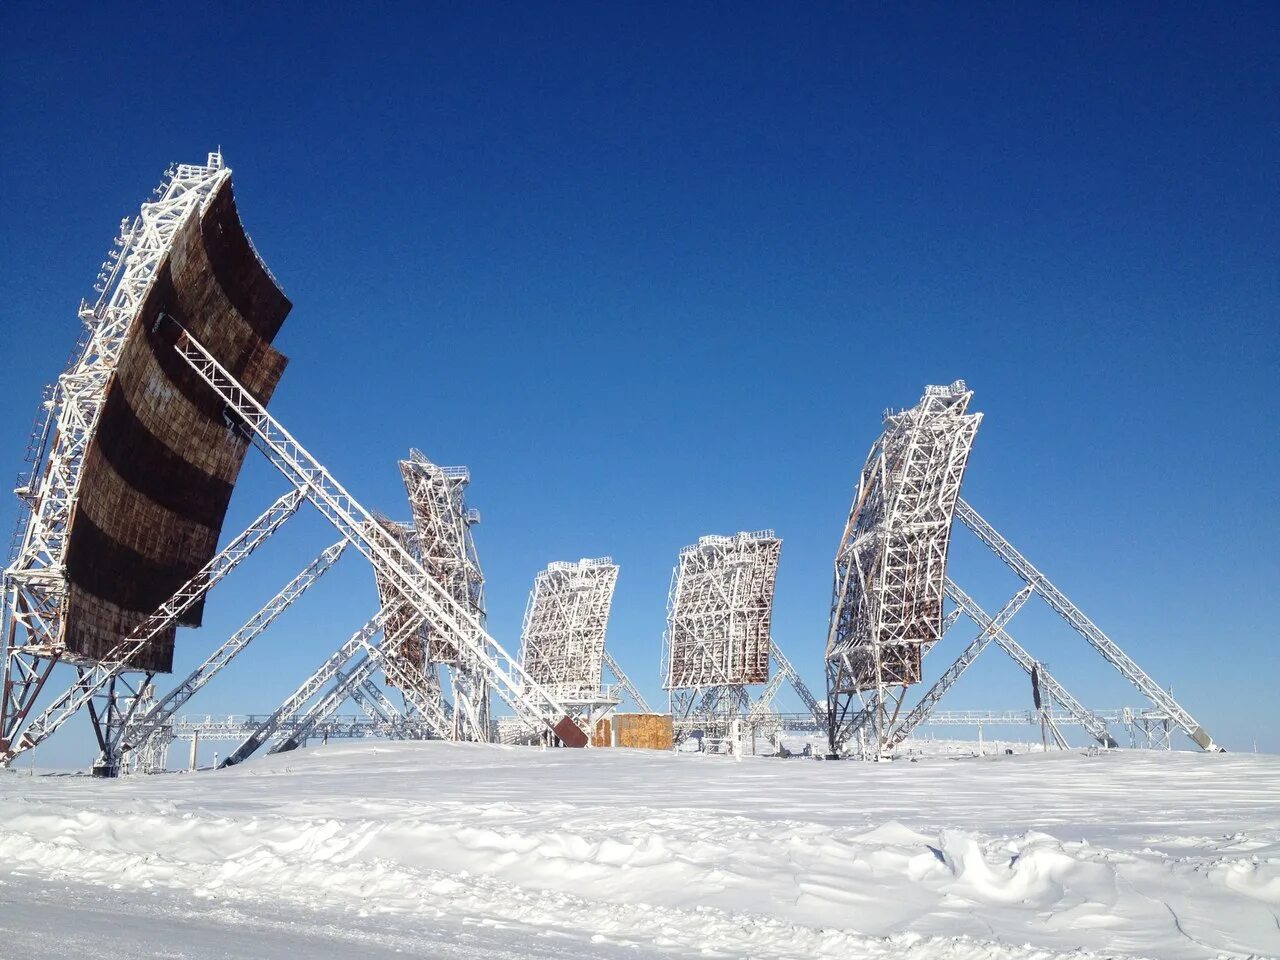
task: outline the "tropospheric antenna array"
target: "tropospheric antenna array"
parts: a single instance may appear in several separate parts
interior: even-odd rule
[[[269,343],[291,307],[241,226],[231,193],[231,171],[216,152],[202,165],[174,165],[137,217],[125,220],[99,276],[97,301],[79,309],[85,328],[66,370],[44,395],[16,492],[22,505],[4,578],[0,764],[34,748],[82,710],[89,715],[99,747],[98,774],[161,770],[168,745],[189,725],[175,714],[353,547],[372,567],[379,603],[372,616],[270,714],[236,721],[241,742],[223,764],[236,764],[268,742],[272,751],[293,749],[315,736],[366,735],[487,741],[495,736],[491,697],[507,705],[522,736],[581,747],[624,692],[649,709],[603,643],[618,568],[609,559],[552,564],[538,576],[527,611],[520,659],[512,656],[485,630],[484,581],[471,532],[480,515],[466,505],[467,468],[437,466],[416,450],[400,463],[413,522],[402,525],[365,509],[265,408],[285,363]],[[769,721],[776,692],[789,681],[835,752],[885,757],[922,723],[983,650],[994,644],[1036,679],[1048,702],[1040,720],[1065,744],[1057,725],[1072,722],[1109,747],[1113,718],[1088,711],[1006,629],[1024,603],[1038,595],[1150,702],[1137,721],[1163,745],[1176,728],[1205,750],[1221,750],[1200,724],[958,494],[981,415],[968,412],[972,392],[961,382],[928,388],[916,406],[890,415],[861,472],[837,555],[826,651],[827,699],[819,703],[772,640],[771,613],[781,542],[771,531],[704,538],[681,551],[672,582],[662,671],[678,739],[695,731],[724,738]],[[309,502],[341,535],[167,694],[156,696],[156,677],[170,670],[176,627],[198,624],[207,594]],[[995,552],[1024,584],[993,617],[953,581],[946,563],[955,518]],[[215,549],[231,490],[250,446],[268,458],[290,489],[220,550]],[[906,693],[924,680],[925,658],[963,616],[980,632],[911,707]],[[350,700],[365,714],[358,723],[337,720],[337,710]],[[69,687],[50,686],[61,663],[76,668]]]

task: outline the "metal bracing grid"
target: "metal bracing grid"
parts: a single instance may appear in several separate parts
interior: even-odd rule
[[[480,521],[480,513],[466,504],[466,492],[471,476],[466,466],[438,466],[415,449],[399,465],[411,508],[420,562],[460,606],[468,610],[482,625],[485,621],[484,579],[472,530]],[[454,739],[488,742],[492,737],[490,688],[482,665],[443,633],[426,625],[427,670],[434,673],[436,664],[446,665],[454,704]]]
[[[668,625],[663,644],[663,675],[678,740],[698,729],[708,735],[722,736],[749,713],[748,685],[768,682],[772,646],[770,632],[772,606],[781,542],[770,529],[731,536],[708,536],[681,550],[668,602]]]
[[[472,528],[480,519],[479,512],[468,508],[465,501],[465,492],[470,480],[470,473],[467,467],[436,465],[414,448],[407,460],[400,461],[399,466],[406,489],[421,553],[421,564],[455,600],[483,621],[485,615],[484,580],[476,552]],[[448,663],[457,659],[458,649],[445,635],[438,633],[429,638],[430,658],[433,662]]]
[[[948,386],[928,386],[917,406],[884,416],[885,429],[872,448],[859,477],[857,489],[837,554],[826,654],[831,721],[850,713],[851,697],[874,691],[879,735],[894,719],[906,686],[920,681],[923,652],[942,637],[944,581],[952,518],[968,458],[982,415],[966,412],[973,393],[960,380]]]
[[[67,589],[65,562],[66,536],[78,495],[85,454],[96,429],[110,379],[117,365],[128,329],[183,223],[200,211],[230,174],[218,153],[210,153],[205,165],[174,165],[135,218],[125,218],[94,286],[99,295],[94,305],[82,302],[78,315],[86,326],[66,369],[52,388],[46,390],[27,451],[28,470],[15,486],[22,505],[10,563],[4,573],[4,600],[0,636],[4,645],[3,692],[0,696],[0,749],[10,745],[56,661],[72,659],[63,648],[63,613]]]
[[[426,660],[425,627],[420,624],[416,630],[409,631],[403,630],[404,622],[412,615],[406,607],[403,612],[389,620],[386,627],[387,632],[403,638],[394,650],[389,650],[386,655],[392,660],[410,665],[417,670],[426,672]],[[375,513],[375,522],[385,534],[393,539],[405,550],[416,557],[420,556],[419,546],[411,526],[398,523]],[[393,584],[384,572],[375,567],[374,576],[379,601],[382,607],[389,608],[399,599]],[[391,686],[396,685],[392,677],[386,677]]]
[[[522,638],[522,663],[527,673],[565,703],[601,701],[603,695],[602,684],[607,624],[619,570],[609,557],[568,562],[554,562],[537,574],[524,615]]]
[[[945,568],[952,517],[968,457],[982,415],[966,413],[972,394],[960,380],[948,387],[928,387],[917,406],[885,418],[886,429],[874,445],[860,476],[858,489],[838,552],[827,656],[847,662],[842,678],[853,691],[875,689],[882,682],[911,683],[919,681],[920,647],[936,642],[941,636]]]
[[[664,685],[667,690],[765,683],[769,675],[771,614],[781,542],[771,529],[728,536],[707,536],[680,551],[669,602],[668,627],[665,640],[666,668]]]
[[[525,673],[519,662],[494,640],[472,611],[457,602],[412,555],[372,523],[373,517],[266,409],[189,331],[182,331],[173,349],[227,406],[226,415],[244,437],[249,438],[290,483],[362,554],[394,584],[395,588],[430,625],[446,634],[449,642],[474,659],[495,692],[512,709],[533,724],[544,725],[566,746],[583,747],[589,739],[557,700]]]

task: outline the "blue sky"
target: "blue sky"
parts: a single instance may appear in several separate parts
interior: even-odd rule
[[[16,474],[41,385],[55,377],[77,332],[76,312],[121,217],[135,210],[167,165],[224,149],[246,227],[296,305],[277,342],[292,361],[271,408],[368,507],[406,514],[395,461],[414,445],[438,462],[470,464],[493,634],[513,648],[532,576],[546,561],[611,554],[622,567],[609,635],[618,659],[656,700],[667,587],[677,549],[702,535],[773,526],[784,539],[774,634],[812,685],[821,688],[831,564],[857,472],[887,407],[913,404],[925,384],[967,379],[985,416],[964,489],[968,498],[1229,747],[1280,750],[1269,701],[1276,684],[1277,505],[1278,79],[1274,6],[908,5],[890,12],[842,5],[378,5],[249,5],[119,10],[57,3],[6,7],[0,61],[0,241],[8,266],[0,275],[0,444]],[[213,712],[267,710],[374,608],[372,578],[351,557],[190,708]],[[194,664],[334,536],[315,515],[296,521],[210,600],[205,629],[180,636],[179,668]],[[1102,709],[1138,698],[1049,613],[1028,607],[1011,630],[1084,701]],[[1026,681],[990,653],[954,691],[953,707],[1025,708]],[[952,573],[993,611],[1018,582],[964,532],[957,532]],[[234,499],[228,534],[283,488],[267,466],[250,462]],[[48,762],[87,761],[84,730],[48,745]],[[936,652],[939,668],[973,630]]]

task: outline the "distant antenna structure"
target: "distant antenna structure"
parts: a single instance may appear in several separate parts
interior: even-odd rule
[[[38,746],[78,713],[89,715],[100,750],[94,771],[108,777],[132,769],[155,769],[174,734],[174,712],[312,586],[347,545],[371,564],[384,603],[271,714],[256,720],[245,740],[221,764],[233,766],[273,739],[272,752],[294,749],[316,733],[348,698],[378,727],[397,736],[488,737],[486,687],[535,730],[546,728],[568,747],[585,747],[590,739],[559,703],[485,629],[477,564],[460,593],[440,568],[428,569],[427,552],[368,510],[266,409],[287,361],[270,343],[292,307],[242,228],[221,154],[212,153],[204,165],[175,165],[136,217],[125,220],[99,277],[97,302],[80,306],[85,328],[66,371],[44,396],[16,492],[23,506],[3,584],[3,682],[0,686],[0,767]],[[156,675],[171,672],[177,627],[200,625],[206,595],[306,504],[336,529],[342,541],[322,552],[177,686],[161,697],[148,689]],[[244,458],[252,447],[271,462],[289,489],[219,550],[226,509]],[[418,663],[421,645],[453,659],[456,705],[445,704]],[[70,684],[50,697],[48,685],[62,662],[75,669]],[[407,702],[400,711],[374,682],[379,672]]]
[[[884,428],[863,466],[837,553],[826,652],[828,738],[832,754],[856,753],[871,759],[884,758],[932,714],[935,707],[985,648],[994,643],[1037,683],[1045,699],[1038,712],[1059,746],[1066,744],[1055,717],[1080,726],[1102,746],[1117,746],[1108,728],[1109,717],[1088,710],[1008,633],[1006,627],[1032,594],[1038,595],[1149,700],[1151,706],[1136,719],[1146,732],[1161,735],[1166,746],[1171,731],[1178,727],[1203,750],[1221,750],[1201,725],[958,494],[982,415],[967,410],[973,395],[962,380],[946,386],[928,386],[916,406],[884,415]],[[948,575],[948,552],[956,517],[1016,573],[1024,585],[991,617]],[[980,632],[909,709],[905,703],[908,690],[923,680],[924,658],[963,615],[975,624]]]
[[[399,464],[413,519],[413,528],[424,569],[446,590],[458,605],[469,611],[481,626],[486,622],[484,581],[472,530],[481,520],[480,512],[466,504],[466,491],[472,475],[466,466],[438,466],[414,448]],[[494,736],[491,714],[490,691],[483,665],[466,649],[455,643],[447,632],[427,626],[425,660],[428,670],[438,674],[438,666],[445,667],[449,675],[453,700],[453,739],[487,742]]]
[[[750,707],[749,687],[768,683],[772,643],[770,629],[773,600],[782,541],[770,529],[727,536],[707,535],[680,551],[673,578],[668,607],[668,623],[664,641],[664,687],[667,691],[678,740],[697,730],[711,737],[730,736],[734,722],[747,718]]]
[[[630,693],[644,712],[648,707],[606,650],[607,627],[620,567],[609,557],[552,562],[536,575],[524,616],[521,653],[524,670],[562,703],[584,731],[594,734],[597,724],[619,706],[624,692]],[[615,675],[612,685],[605,682],[606,668]]]
[[[438,705],[445,714],[449,713],[443,702],[438,670],[427,660],[427,627],[420,617],[416,617],[409,605],[403,603],[396,609],[399,598],[394,584],[384,571],[374,569],[374,578],[380,604],[384,609],[395,610],[387,619],[384,630],[387,634],[401,638],[395,648],[387,650],[386,655],[393,665],[393,671],[386,676],[388,686],[401,688],[402,698],[410,692],[404,689],[406,681],[418,688],[417,692]],[[375,521],[385,534],[421,562],[422,551],[413,525],[398,522],[374,512]]]
[[[952,518],[966,464],[982,415],[966,412],[972,395],[961,380],[947,387],[929,386],[917,406],[885,416],[885,429],[873,446],[861,472],[855,496],[836,557],[835,584],[826,653],[829,698],[836,723],[847,720],[855,699],[871,691],[875,696],[870,718],[875,737],[883,744],[909,686],[920,681],[924,651],[941,639],[945,572]]]

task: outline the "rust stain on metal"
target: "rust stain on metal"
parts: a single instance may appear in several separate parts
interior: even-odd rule
[[[68,586],[64,642],[69,651],[89,659],[100,658],[214,556],[231,495],[248,446],[225,425],[221,401],[171,350],[181,328],[189,329],[263,404],[270,399],[288,360],[270,345],[292,306],[254,252],[240,222],[229,181],[218,190],[201,216],[192,216],[178,234],[128,332],[116,371],[109,382],[99,425],[86,451],[78,499],[69,521],[66,555]],[[172,669],[174,631],[169,630],[136,656],[134,667],[166,673]],[[181,620],[184,625],[199,626],[204,606],[198,603]],[[178,322],[157,323],[162,313]]]
[[[555,724],[553,731],[565,747],[580,748],[587,746],[588,736],[571,718],[566,716]]]

